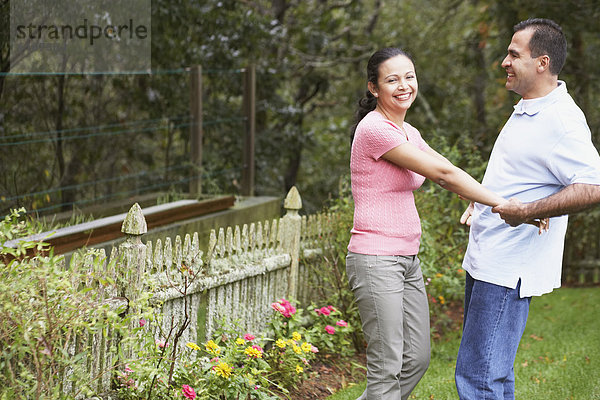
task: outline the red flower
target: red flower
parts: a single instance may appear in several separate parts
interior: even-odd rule
[[[255,336],[251,334],[248,333],[244,335],[244,339],[247,341],[251,341],[255,339]]]
[[[332,336],[335,332],[335,328],[333,326],[327,325],[325,328],[325,329],[328,334],[332,334]]]
[[[331,311],[328,307],[322,307],[319,311],[321,312],[319,313],[327,316],[330,315]]]
[[[196,398],[196,394],[193,388],[188,385],[182,385],[182,389],[184,397],[185,397],[188,399],[193,400]]]
[[[343,320],[340,320],[336,322],[336,326],[337,325],[341,327],[345,327],[349,324],[347,322]]]

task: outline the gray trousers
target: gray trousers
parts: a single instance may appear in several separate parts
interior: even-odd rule
[[[357,400],[406,400],[427,369],[430,358],[430,332],[428,303],[422,274],[418,258],[414,256],[383,256],[365,255],[349,252],[346,259],[346,268],[350,287],[356,299],[362,323],[362,328],[367,344],[367,389]]]

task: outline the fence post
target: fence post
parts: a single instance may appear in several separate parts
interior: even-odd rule
[[[288,294],[291,298],[296,299],[298,292],[298,270],[300,250],[300,240],[302,219],[298,212],[302,207],[302,201],[297,189],[294,185],[288,193],[284,201],[284,207],[287,211],[282,220],[284,230],[282,243],[285,251],[290,254],[291,260],[288,281]]]
[[[146,245],[141,242],[141,236],[147,232],[147,224],[139,204],[135,203],[130,209],[126,217],[123,222],[121,231],[127,236],[126,241],[119,245],[119,252],[121,259],[123,270],[117,272],[123,274],[125,287],[123,295],[129,300],[130,304],[137,299],[142,288],[142,277],[145,272],[146,250]]]
[[[190,85],[190,116],[191,120],[190,129],[190,153],[192,169],[189,187],[190,195],[195,196],[201,194],[202,152],[203,124],[202,113],[202,69],[201,65],[197,65],[191,68]]]
[[[256,120],[255,115],[256,93],[256,67],[253,63],[245,67],[244,78],[244,88],[243,103],[244,113],[246,120],[245,124],[244,147],[242,181],[242,195],[247,196],[254,196],[255,164],[254,158],[255,148],[255,130]]]

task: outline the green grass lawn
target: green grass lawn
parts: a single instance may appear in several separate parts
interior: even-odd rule
[[[600,288],[561,288],[550,294],[533,298],[528,323],[520,345],[515,364],[516,382],[516,398],[523,400],[539,399],[550,400],[561,400],[570,399],[579,400],[600,399]],[[444,339],[433,343],[431,364],[426,374],[413,393],[411,399],[437,400],[458,398],[454,383],[454,372],[455,360],[460,340],[460,333],[449,333]],[[362,382],[339,392],[327,399],[332,400],[355,400],[364,389],[366,382]]]

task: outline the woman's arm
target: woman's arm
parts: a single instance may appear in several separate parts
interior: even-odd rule
[[[483,186],[468,174],[454,165],[441,155],[433,150],[429,151],[423,151],[411,143],[405,143],[394,148],[384,154],[382,158],[399,166],[410,170],[424,176],[438,184],[443,188],[458,194],[466,199],[493,207],[508,201]]]

